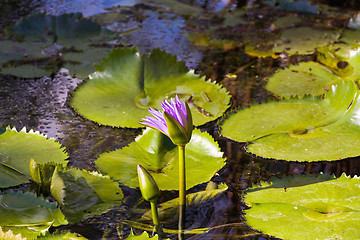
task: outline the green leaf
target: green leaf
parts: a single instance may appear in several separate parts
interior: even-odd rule
[[[337,43],[330,46],[317,47],[317,62],[302,62],[297,65],[291,65],[287,68],[279,70],[272,76],[270,77],[266,86],[266,89],[281,97],[288,98],[292,96],[297,96],[301,97],[308,94],[317,96],[326,93],[332,85],[337,83],[340,81],[357,81],[360,77],[360,47],[341,43]]]
[[[179,178],[178,159],[178,148],[172,143],[170,139],[158,131],[153,129],[147,128],[136,140],[127,147],[112,152],[101,154],[95,164],[99,170],[109,175],[114,179],[130,187],[135,188],[139,186],[137,174],[137,164],[142,165],[146,170],[150,172],[161,190],[177,190]],[[205,132],[201,133],[199,129],[194,129],[191,140],[186,146],[186,185],[188,189],[200,183],[209,181],[217,171],[225,165],[222,152],[209,134]]]
[[[357,239],[360,235],[360,197],[358,188],[360,181],[358,177],[351,178],[343,175],[339,178],[322,174],[318,176],[307,175],[303,176],[299,175],[291,177],[284,177],[280,179],[274,179],[269,183],[265,183],[260,187],[255,187],[247,191],[243,201],[252,208],[245,210],[246,223],[253,228],[270,235],[284,239]]]
[[[4,231],[12,230],[15,235],[19,234],[30,239],[34,239],[41,234],[46,232],[50,226],[58,226],[68,224],[56,203],[49,202],[41,198],[37,198],[35,194],[28,192],[16,192],[10,191],[5,194],[0,194],[0,213],[1,217],[0,221],[0,225]]]
[[[86,240],[87,238],[82,237],[80,234],[68,232],[61,232],[63,233],[58,233],[48,234],[44,236],[42,236],[36,239],[45,240]]]
[[[244,109],[232,114],[221,122],[221,132],[223,136],[241,142],[248,142],[246,150],[260,156],[267,158],[281,159],[293,161],[317,161],[324,160],[331,161],[360,155],[359,141],[360,131],[358,116],[360,109],[360,101],[359,92],[352,81],[346,81],[333,86],[329,92],[323,98],[307,96],[302,99],[294,98],[277,102],[270,102],[266,104],[257,105]]]
[[[111,180],[109,176],[104,176],[96,172],[88,172],[85,170],[79,170],[74,168],[70,168],[58,173],[64,182],[66,187],[65,190],[66,195],[64,199],[63,212],[70,223],[75,223],[87,218],[107,212],[112,206],[120,205],[123,197],[123,194],[117,183]]]
[[[6,156],[6,161],[2,162],[2,164],[7,166],[29,177],[30,177],[30,159],[34,159],[37,163],[45,163],[50,162],[59,164],[66,167],[68,161],[65,160],[68,156],[63,147],[52,138],[49,139],[44,135],[38,132],[31,130],[27,132],[25,128],[18,132],[15,128],[7,127],[5,132],[0,135],[0,153],[4,156]]]
[[[315,62],[302,62],[297,65],[292,65],[287,68],[278,70],[275,74],[270,77],[266,86],[266,89],[270,91],[276,95],[286,98],[290,98],[292,96],[297,96],[302,97],[305,95],[314,95],[316,96],[321,95],[327,92],[332,84],[336,83],[339,79],[332,71],[319,63]]]
[[[165,99],[171,98],[178,94],[180,98],[188,100],[195,125],[200,125],[213,120],[221,116],[228,107],[230,97],[226,91],[218,85],[209,81],[206,81],[188,70],[183,62],[177,62],[175,56],[166,53],[157,49],[153,50],[149,55],[144,55],[140,56],[137,48],[119,48],[113,50],[105,60],[96,66],[97,72],[93,73],[88,80],[77,88],[70,101],[70,103],[76,111],[85,117],[101,124],[120,127],[128,127],[137,128],[142,126],[137,122],[149,114],[148,109],[150,107],[157,109],[161,109],[161,102]]]
[[[25,183],[29,183],[29,178],[20,173],[12,168],[7,166],[0,163],[0,188],[5,188],[18,185]]]
[[[301,27],[291,28],[283,31],[281,36],[279,40],[275,44],[273,51],[278,52],[286,51],[289,54],[309,54],[314,53],[315,49],[318,47],[326,45],[330,42],[338,40],[340,36],[340,31],[333,30],[329,29],[324,29],[326,28],[322,26],[317,27],[319,28],[313,27]]]

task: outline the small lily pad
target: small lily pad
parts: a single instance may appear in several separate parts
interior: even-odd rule
[[[47,231],[50,226],[55,226],[66,225],[67,222],[56,203],[47,201],[41,198],[37,198],[35,194],[28,192],[23,193],[19,191],[15,192],[11,191],[5,194],[0,194],[0,216],[1,214],[0,225],[4,232],[10,230],[16,235],[20,233],[22,237],[26,237],[29,239],[34,239]]]
[[[331,161],[360,155],[359,141],[360,133],[360,128],[358,117],[360,106],[360,92],[352,81],[346,81],[333,86],[324,97],[317,97],[307,96],[302,99],[297,98],[258,105],[254,105],[249,108],[240,110],[222,121],[221,126],[221,131],[222,135],[239,142],[248,142],[246,150],[262,157],[287,160],[292,161],[319,161],[324,160]]]
[[[109,176],[104,176],[96,172],[89,172],[85,170],[79,170],[74,168],[70,168],[59,172],[59,177],[61,177],[65,184],[65,195],[63,208],[63,212],[70,223],[75,223],[87,218],[97,215],[100,215],[108,211],[111,207],[122,204],[123,194],[117,182],[111,180]]]
[[[1,164],[11,168],[28,177],[30,177],[30,160],[33,159],[39,163],[51,162],[66,166],[68,161],[66,160],[68,156],[61,144],[57,142],[52,138],[48,138],[39,132],[31,130],[27,132],[25,128],[18,132],[15,128],[7,127],[5,132],[0,135],[0,152],[2,156]]]
[[[137,164],[142,165],[146,170],[150,172],[161,190],[177,190],[179,178],[178,159],[178,150],[177,146],[173,144],[169,138],[158,131],[153,129],[147,128],[136,140],[127,147],[112,152],[101,154],[95,164],[99,170],[109,175],[114,179],[130,187],[135,188],[139,186],[137,172]],[[187,173],[186,184],[188,189],[196,185],[210,180],[217,171],[225,165],[224,159],[222,158],[223,154],[220,150],[217,144],[208,133],[195,129],[192,134],[192,138],[186,146],[186,175]]]
[[[344,44],[335,44],[331,46],[317,47],[317,58],[318,62],[302,62],[297,65],[291,65],[287,68],[279,70],[272,76],[270,77],[266,86],[266,89],[281,97],[288,98],[292,96],[297,96],[301,97],[305,95],[321,95],[325,93],[330,89],[331,85],[335,84],[341,81],[357,81],[360,77],[360,72],[359,68],[360,64],[360,47],[354,47]]]
[[[285,51],[290,54],[309,54],[314,53],[315,49],[318,47],[326,45],[330,42],[338,40],[340,36],[340,31],[329,29],[323,29],[323,27],[319,27],[318,29],[314,27],[297,27],[295,28],[291,28],[283,31],[281,36],[279,40],[275,44],[273,51],[278,52]]]
[[[280,179],[274,179],[269,183],[264,183],[260,186],[249,189],[246,193],[244,200],[250,209],[245,210],[246,223],[255,229],[278,238],[295,240],[299,239],[358,239],[360,235],[360,199],[359,190],[360,180],[357,176],[353,178],[342,175],[339,179],[329,175],[321,175],[315,176],[308,175],[304,176],[299,175],[291,177],[284,177]]]
[[[200,125],[213,120],[221,116],[229,106],[230,97],[226,90],[220,86],[210,81],[206,81],[188,70],[184,62],[177,62],[176,57],[158,49],[153,50],[149,55],[139,55],[137,48],[122,48],[114,49],[110,55],[99,64],[96,65],[97,72],[93,73],[88,80],[77,88],[70,101],[70,103],[78,113],[91,120],[101,124],[119,127],[126,127],[137,128],[142,126],[137,122],[147,115],[149,107],[157,109],[160,109],[160,103],[165,99],[173,98],[176,94],[182,99],[188,100],[195,125]]]

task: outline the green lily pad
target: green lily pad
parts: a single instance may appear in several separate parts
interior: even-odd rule
[[[266,104],[254,105],[249,108],[240,110],[232,114],[221,122],[221,132],[223,136],[241,142],[248,142],[246,150],[262,157],[295,161],[317,161],[324,160],[331,161],[360,155],[359,141],[360,133],[360,128],[358,116],[360,109],[360,102],[359,91],[353,82],[349,81],[345,81],[333,86],[324,97],[317,97],[307,96],[302,99],[296,98],[275,102],[270,102]]]
[[[140,56],[137,48],[119,48],[113,50],[111,54],[99,64],[96,65],[97,72],[93,73],[88,80],[77,88],[70,101],[70,103],[76,111],[85,117],[101,124],[119,127],[128,127],[137,128],[142,126],[137,122],[149,114],[149,107],[161,109],[161,101],[174,97],[177,93],[180,98],[188,100],[195,125],[200,125],[213,120],[221,116],[229,106],[230,97],[226,90],[219,85],[209,81],[206,81],[188,70],[184,62],[177,62],[175,56],[166,53],[157,49],[153,50],[149,55],[144,55]]]
[[[58,233],[48,234],[44,236],[42,236],[36,239],[45,240],[86,240],[87,238],[82,237],[80,234],[68,232],[63,232],[65,233]]]
[[[147,128],[142,135],[138,136],[135,141],[128,146],[118,150],[107,153],[101,154],[95,164],[99,170],[109,175],[114,179],[130,187],[135,188],[139,186],[137,172],[137,164],[142,165],[146,170],[150,172],[161,190],[177,190],[179,178],[178,159],[178,150],[177,146],[173,144],[169,138],[158,131],[153,129]],[[209,181],[217,171],[225,165],[223,154],[220,150],[217,144],[208,133],[195,129],[193,132],[191,140],[186,146],[186,185],[188,189],[198,184]]]
[[[270,77],[266,86],[266,89],[281,97],[288,98],[292,96],[297,96],[301,97],[308,94],[311,95],[321,95],[327,92],[332,85],[337,83],[340,81],[357,81],[360,77],[360,53],[360,48],[351,46],[346,44],[333,44],[335,45],[317,48],[317,60],[320,62],[302,62],[297,65],[292,65],[287,68],[279,70],[271,77]]]
[[[122,204],[123,194],[117,183],[111,180],[109,176],[104,176],[96,172],[89,172],[85,170],[79,170],[74,168],[70,168],[59,172],[59,175],[63,180],[65,184],[65,195],[63,207],[63,212],[70,223],[75,223],[87,218],[102,214],[110,210],[111,207]]]
[[[112,33],[91,20],[83,18],[79,12],[75,14],[65,14],[57,16],[42,14],[38,14],[24,18],[17,22],[15,26],[7,29],[7,33],[15,36],[24,41],[1,41],[0,47],[0,51],[5,53],[0,57],[1,73],[24,77],[39,77],[53,73],[57,71],[64,66],[68,67],[71,72],[82,78],[88,77],[88,74],[95,70],[93,64],[99,61],[109,53],[111,49],[102,45],[106,42],[113,39]]]
[[[302,62],[297,65],[292,65],[285,69],[278,70],[274,75],[270,77],[266,86],[266,89],[277,95],[285,98],[289,98],[292,96],[297,96],[301,97],[307,94],[312,95],[321,95],[328,91],[330,86],[340,79],[335,74],[323,65],[319,63],[315,62]]]
[[[360,180],[357,176],[353,178],[343,175],[339,178],[322,174],[318,176],[313,176],[309,175],[303,176],[284,177],[280,179],[274,179],[269,183],[262,183],[262,186],[249,189],[246,193],[244,200],[247,205],[252,208],[245,210],[246,223],[253,228],[278,238],[295,240],[299,239],[358,239],[360,236],[360,201],[359,188]]]
[[[29,178],[22,174],[12,168],[9,167],[2,164],[0,164],[0,188],[5,188],[18,185],[25,183],[29,183]],[[0,162],[2,162],[1,159]]]
[[[314,53],[315,49],[318,47],[326,45],[330,42],[338,40],[340,36],[340,31],[333,30],[329,29],[322,29],[320,26],[319,29],[313,27],[299,27],[295,28],[291,28],[282,32],[280,39],[275,44],[273,51],[278,52],[285,51],[290,54],[309,54]]]
[[[44,135],[38,132],[31,130],[27,132],[25,128],[18,132],[15,128],[7,127],[5,132],[0,135],[0,152],[2,156],[0,160],[0,163],[28,177],[30,177],[30,160],[33,159],[39,163],[51,162],[66,166],[68,161],[65,161],[68,157],[64,147],[52,138],[49,139]]]
[[[28,192],[23,193],[19,191],[15,192],[11,191],[5,194],[0,194],[0,216],[1,214],[0,225],[4,232],[11,230],[16,235],[20,233],[22,237],[26,237],[29,239],[34,239],[46,232],[50,226],[55,226],[66,225],[67,222],[56,203],[47,201],[41,198],[37,198],[35,194]]]

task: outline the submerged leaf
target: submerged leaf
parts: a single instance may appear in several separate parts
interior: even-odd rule
[[[203,191],[198,192],[189,194],[186,195],[186,207],[195,207],[200,205],[200,204],[213,198],[219,194],[222,193],[228,189],[228,187],[224,184],[220,184],[217,189],[216,187],[215,189],[209,188],[211,189],[206,189]],[[175,217],[174,216],[178,215],[179,207],[179,198],[176,198],[160,204],[158,208],[160,220],[163,219],[172,219]],[[141,217],[148,220],[152,220],[152,216],[150,211],[148,211]]]
[[[262,183],[263,186],[251,188],[246,193],[243,201],[252,208],[245,210],[246,223],[255,229],[278,238],[287,239],[358,239],[360,235],[360,197],[358,188],[360,181],[358,177],[351,178],[343,175],[339,178],[322,174],[318,176],[313,176],[309,175],[303,176],[284,177],[280,179],[274,179],[269,183]]]
[[[94,71],[93,64],[100,60],[110,52],[110,48],[106,47],[95,47],[113,39],[112,33],[91,20],[83,18],[79,12],[74,14],[65,14],[57,16],[42,14],[38,14],[23,18],[17,22],[15,26],[7,29],[7,33],[15,36],[23,40],[22,42],[10,41],[1,41],[0,47],[0,51],[4,53],[0,58],[0,67],[1,73],[14,75],[28,78],[33,77],[39,77],[53,73],[57,71],[64,66],[69,67],[70,71],[79,77],[84,78],[88,77],[88,74]]]
[[[15,234],[19,234],[29,239],[33,239],[47,231],[50,226],[58,226],[68,224],[56,203],[49,202],[41,198],[37,198],[35,194],[28,192],[15,192],[11,191],[5,194],[0,194],[0,225],[4,231],[12,230]]]
[[[178,190],[178,148],[172,143],[170,139],[158,131],[148,128],[127,147],[112,152],[101,154],[95,164],[99,170],[109,175],[114,179],[130,187],[135,188],[139,186],[137,174],[137,164],[142,165],[146,170],[150,172],[161,190]],[[217,144],[208,133],[195,129],[192,134],[192,138],[186,146],[186,173],[187,171],[186,185],[188,189],[200,183],[208,181],[221,168],[225,165],[225,160],[222,158],[223,154],[220,150]]]
[[[70,103],[80,114],[89,119],[105,125],[137,128],[141,126],[138,122],[148,114],[148,107],[160,109],[160,103],[165,99],[175,98],[176,93],[180,98],[188,100],[195,125],[200,125],[220,117],[228,107],[230,97],[226,91],[218,85],[209,81],[206,81],[188,70],[184,62],[177,62],[176,57],[158,49],[153,50],[149,55],[144,55],[140,56],[137,48],[119,48],[114,50],[109,56],[96,66],[97,72],[93,73],[88,81],[78,87],[70,101]]]
[[[336,160],[360,155],[360,126],[358,117],[360,109],[360,92],[352,81],[346,81],[333,86],[329,92],[323,98],[307,96],[302,99],[294,98],[277,102],[272,102],[260,105],[255,105],[247,109],[244,109],[232,114],[221,123],[221,135],[240,142],[248,142],[245,150],[266,158],[282,159],[293,161],[305,161]]]

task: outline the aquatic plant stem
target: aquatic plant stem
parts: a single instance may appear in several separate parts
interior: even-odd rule
[[[157,203],[156,201],[152,201],[150,202],[151,206],[151,210],[153,221],[154,227],[155,225],[155,230],[158,235],[160,235],[160,223],[158,213]]]
[[[184,239],[185,218],[186,214],[186,183],[185,162],[185,145],[181,146],[180,145],[178,146],[179,152],[179,224],[178,222],[179,231],[178,238],[180,239]]]

